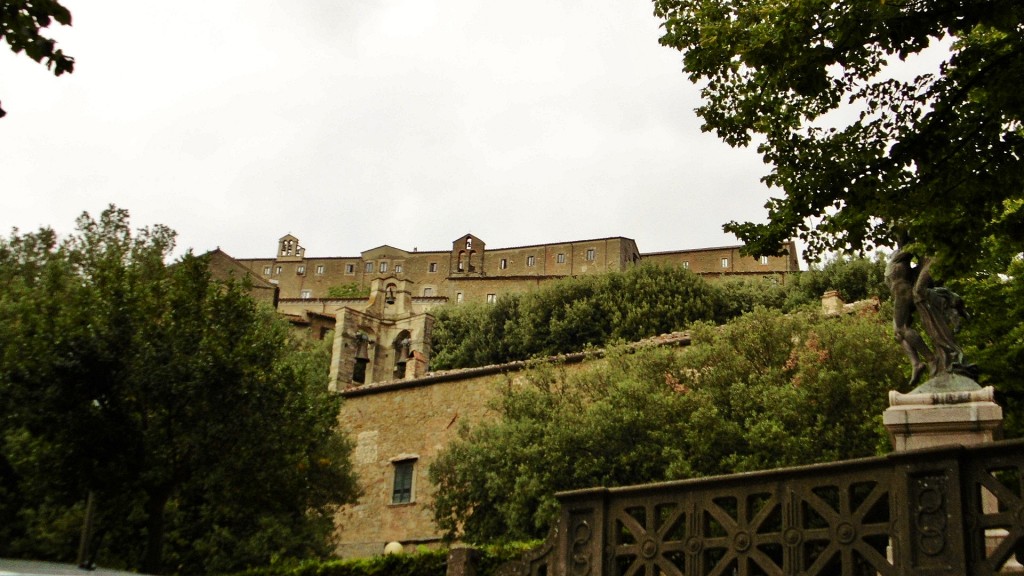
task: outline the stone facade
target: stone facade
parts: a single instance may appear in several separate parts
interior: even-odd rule
[[[337,544],[336,552],[343,557],[362,557],[381,554],[388,543],[399,542],[410,552],[420,545],[437,545],[443,536],[434,524],[431,507],[434,496],[427,469],[442,449],[454,438],[460,425],[477,423],[496,417],[487,405],[505,386],[512,385],[521,377],[525,362],[506,365],[439,373],[408,381],[371,384],[362,387],[345,389],[341,393],[345,398],[339,419],[356,444],[352,461],[362,494],[356,504],[343,507],[336,516]],[[407,499],[400,489],[401,479],[395,480],[402,467],[412,467],[411,489]],[[580,369],[581,354],[568,357],[567,370]]]
[[[642,262],[679,266],[709,278],[742,275],[768,277],[784,283],[787,274],[798,270],[795,245],[789,243],[787,256],[757,259],[739,256],[739,246],[641,254],[632,238],[616,237],[505,248],[488,248],[484,240],[471,234],[458,237],[446,251],[412,252],[386,245],[364,251],[357,257],[308,258],[297,237],[289,234],[279,239],[275,258],[234,260],[217,250],[214,254],[219,267],[231,274],[248,276],[263,295],[271,295],[279,313],[315,340],[334,334],[330,389],[335,390],[382,381],[416,379],[427,371],[430,357],[431,307],[451,302],[493,302],[505,294],[530,292],[552,281],[568,277],[621,271]]]
[[[376,382],[409,380],[418,378],[426,373],[429,356],[433,317],[421,310],[417,311],[408,287],[408,282],[392,277],[374,280],[366,307],[344,307],[337,311],[332,354],[330,389],[335,390]]]
[[[623,270],[641,261],[686,267],[695,273],[710,277],[729,275],[767,276],[785,281],[786,274],[799,270],[795,246],[790,242],[787,256],[758,259],[739,256],[740,246],[648,253],[641,253],[633,239],[616,237],[503,248],[487,248],[483,240],[469,233],[453,241],[450,250],[411,252],[385,244],[350,257],[307,257],[296,236],[286,235],[278,241],[277,255],[273,258],[238,259],[238,263],[254,275],[279,288],[282,312],[289,313],[319,306],[322,313],[330,313],[321,306],[331,287],[350,285],[368,289],[375,278],[390,276],[406,281],[413,298],[441,298],[435,301],[425,300],[420,304],[451,302],[484,302],[508,293],[520,293],[532,290],[546,282],[560,278]]]
[[[427,470],[439,453],[456,435],[460,425],[473,426],[496,418],[497,414],[488,405],[508,386],[516,386],[528,376],[529,362],[514,362],[507,364],[426,374],[418,378],[347,388],[339,391],[345,399],[338,420],[356,443],[352,461],[362,493],[356,504],[343,507],[336,516],[337,553],[344,557],[358,557],[381,554],[388,543],[398,542],[411,552],[417,546],[439,544],[442,534],[433,522],[434,491]],[[604,362],[600,354],[576,353],[548,359],[567,375],[597,368]],[[683,347],[689,345],[690,339],[687,333],[672,333],[649,339],[634,345]],[[403,467],[412,467],[411,489],[406,498],[400,474]]]
[[[786,247],[788,253],[782,256],[769,256],[758,258],[740,256],[741,246],[728,246],[641,254],[643,261],[666,265],[673,265],[683,267],[705,277],[740,276],[750,276],[754,277],[769,276],[784,282],[786,275],[799,270],[798,260],[794,243],[790,242]]]
[[[256,301],[264,302],[277,307],[279,299],[279,287],[263,277],[253,272],[251,268],[238,261],[217,248],[203,256],[207,262],[212,278],[222,281],[242,281],[247,280],[250,284],[250,293]]]

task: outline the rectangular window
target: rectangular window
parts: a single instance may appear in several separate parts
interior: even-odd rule
[[[435,262],[431,262],[428,266],[428,272],[434,273],[437,272],[437,263]]]
[[[506,258],[502,258],[500,261],[500,269],[505,270],[503,269],[507,269],[508,264],[508,260]]]
[[[280,275],[282,272],[282,266],[276,266],[275,270],[275,274]]]
[[[296,273],[299,275],[304,275],[305,273],[305,265],[301,265],[296,267]]]
[[[346,274],[354,274],[354,264],[346,264],[345,271]]]
[[[566,259],[564,253],[558,253],[556,257],[556,262],[559,263],[565,263]]]
[[[423,289],[423,294],[421,294],[425,297],[429,297],[433,296],[433,289],[429,287],[427,287]]]
[[[301,298],[304,299],[311,299],[312,297],[312,291],[308,289],[305,289],[301,291]]]
[[[532,256],[532,255],[527,257],[527,267],[531,267],[535,266],[535,256]]]
[[[386,262],[380,262],[379,269],[380,272],[383,273],[387,272],[388,268],[388,263]]]
[[[394,272],[397,274],[403,273],[402,272],[403,268],[401,264],[396,264],[394,268]]]
[[[721,267],[724,268],[728,268],[729,264],[729,259],[727,258],[722,258],[721,261]]]
[[[271,274],[271,270],[272,270],[271,266],[264,266],[263,270],[263,274],[268,276]]]
[[[461,304],[464,300],[464,295],[462,292],[458,292],[457,294],[456,292],[456,302]]]
[[[595,260],[596,258],[596,249],[591,248],[586,250],[586,260],[591,261]]]
[[[492,304],[496,302],[496,294],[487,294],[486,297],[486,302]]]
[[[413,501],[413,474],[416,460],[405,460],[394,463],[394,478],[392,500],[392,504],[398,504],[409,503]]]
[[[373,262],[366,262],[365,267],[365,272],[368,273],[372,273],[374,269],[374,265]]]
[[[761,256],[760,259],[760,264],[763,265],[767,265],[769,262],[769,257],[767,256]]]
[[[689,269],[690,265],[689,261],[683,261],[682,266],[685,269]]]
[[[324,274],[325,270],[325,266],[323,265],[317,265],[315,269],[315,273],[319,275],[320,275]]]

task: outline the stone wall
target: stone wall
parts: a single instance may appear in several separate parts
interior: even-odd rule
[[[776,277],[783,281],[788,273],[799,271],[799,264],[795,245],[791,241],[787,246],[788,254],[781,256],[773,256],[758,258],[740,255],[741,246],[732,246],[641,254],[642,261],[665,265],[681,266],[705,277],[728,276],[765,276]]]
[[[357,257],[307,257],[294,236],[285,236],[279,242],[279,254],[274,258],[238,259],[252,274],[278,287],[283,300],[314,300],[326,298],[330,287],[351,284],[367,288],[376,277],[391,276],[407,281],[414,296],[456,301],[460,292],[466,302],[484,302],[490,294],[497,298],[503,294],[524,292],[552,279],[624,270],[641,261],[689,267],[694,272],[705,275],[742,274],[781,276],[798,269],[795,246],[787,257],[771,257],[763,261],[748,257],[739,257],[739,246],[641,254],[632,238],[614,237],[503,248],[488,248],[482,239],[468,234],[454,241],[449,251],[411,252],[386,245],[365,251]],[[290,241],[290,252],[280,248]]]
[[[506,386],[515,385],[524,375],[525,362],[514,364],[453,371],[431,375],[411,381],[371,384],[341,392],[345,399],[338,419],[356,443],[353,461],[362,495],[356,504],[343,507],[336,516],[338,543],[336,551],[341,557],[357,557],[381,554],[387,542],[400,542],[410,551],[419,545],[437,545],[442,535],[434,524],[431,506],[434,496],[427,470],[443,447],[454,438],[460,425],[471,425],[497,417],[487,404]],[[393,503],[396,464],[413,461],[412,497],[408,503]],[[581,354],[568,356],[567,370],[577,370],[586,365],[579,362],[585,357]]]
[[[388,384],[371,385],[343,392],[346,397],[339,418],[357,444],[353,460],[362,495],[356,504],[345,507],[337,514],[338,554],[346,558],[381,554],[387,542],[397,541],[411,548],[421,544],[438,543],[441,535],[433,523],[430,505],[433,500],[432,488],[428,478],[428,467],[442,447],[453,438],[460,424],[476,422],[490,418],[486,404],[507,381],[508,376],[501,374],[486,374],[480,376],[407,386]],[[412,495],[410,503],[392,504],[396,462],[414,461]]]

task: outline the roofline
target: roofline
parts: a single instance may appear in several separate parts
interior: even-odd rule
[[[600,358],[605,356],[605,349],[550,356],[545,358],[520,361],[477,367],[451,370],[440,372],[433,372],[417,379],[379,382],[341,390],[336,393],[346,397],[355,397],[419,387],[435,384],[491,375],[518,372],[542,363],[569,364],[579,363],[589,358]],[[630,348],[640,348],[646,346],[687,346],[691,344],[690,332],[683,332],[660,335],[629,344]]]
[[[545,246],[599,242],[611,240],[626,240],[635,243],[635,239],[622,236],[614,236],[610,237],[596,238],[591,239],[573,240],[557,242],[553,242],[515,246],[500,248],[492,248],[488,247],[486,251],[490,252],[500,250],[507,250],[542,247]]]
[[[622,236],[612,236],[599,238],[542,243],[493,248],[487,247],[488,252],[542,247],[546,246],[598,242],[612,240],[625,240],[636,244],[635,239]],[[390,245],[385,244],[361,252],[359,256],[353,256],[339,257],[335,256],[321,257],[304,256],[303,260],[321,260],[348,259],[361,260],[364,253],[383,248],[390,248],[401,251],[410,255],[417,254],[449,254],[452,250],[420,250],[416,249],[412,251]],[[235,260],[248,262],[276,260],[277,256],[272,257],[252,258],[238,258]]]
[[[640,253],[641,259],[645,256],[667,255],[671,254],[690,253],[714,250],[726,250],[741,249],[746,246],[743,244],[736,244],[734,245],[728,245],[707,247],[676,250]],[[783,248],[795,247],[795,242],[792,240],[787,240],[782,245]]]

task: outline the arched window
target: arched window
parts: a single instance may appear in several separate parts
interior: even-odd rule
[[[369,363],[369,348],[370,338],[362,332],[358,332],[355,336],[355,345],[354,362],[352,379],[353,383],[362,384],[366,382],[366,369]]]
[[[408,360],[412,357],[411,342],[411,335],[408,331],[404,330],[398,334],[393,344],[395,358],[394,363],[394,379],[404,379],[406,375],[406,368]]]

